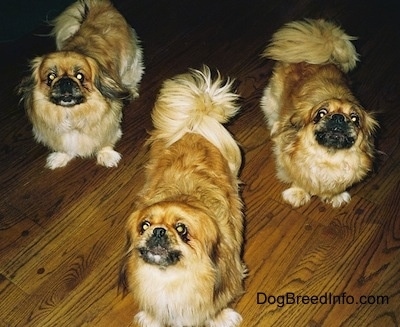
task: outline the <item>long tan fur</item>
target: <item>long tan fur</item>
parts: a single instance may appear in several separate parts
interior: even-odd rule
[[[340,27],[328,21],[307,19],[303,21],[297,21],[286,24],[274,34],[270,43],[262,55],[276,61],[272,76],[261,100],[261,106],[271,130],[277,166],[277,175],[283,181],[292,185],[282,193],[284,200],[295,207],[303,205],[314,195],[336,207],[349,202],[351,197],[347,190],[352,185],[364,179],[372,168],[374,153],[373,134],[378,125],[372,114],[366,112],[349,88],[347,77],[344,73],[355,67],[358,55],[351,41],[356,38],[347,35]],[[333,125],[333,119],[344,123],[328,131],[328,127]]]
[[[205,67],[201,70],[193,70],[164,82],[152,114],[154,126],[150,139],[150,159],[146,167],[147,182],[139,194],[134,211],[128,221],[128,234],[127,251],[121,274],[127,283],[141,310],[135,317],[140,326],[198,326],[231,327],[240,325],[241,316],[227,306],[242,293],[245,268],[241,258],[243,235],[242,204],[239,195],[239,182],[237,174],[241,161],[239,147],[222,125],[238,111],[236,103],[237,95],[230,91],[231,82],[223,82],[219,75],[213,80],[209,69]],[[164,230],[167,248],[157,248],[149,258],[144,253],[157,230]],[[174,263],[167,263],[166,251],[173,253]],[[186,231],[184,237],[180,234],[183,225]]]
[[[19,92],[33,126],[33,133],[36,140],[50,148],[52,152],[47,158],[46,167],[53,169],[65,166],[72,158],[96,156],[98,164],[108,167],[116,167],[122,155],[113,149],[122,134],[120,126],[123,106],[128,101],[138,96],[138,85],[143,73],[142,49],[134,31],[108,0],[82,0],[74,3],[55,19],[53,33],[57,46],[57,51],[34,58],[31,62],[31,75],[21,82]]]
[[[138,97],[138,85],[144,72],[142,49],[135,31],[126,21],[124,17],[117,11],[109,0],[79,0],[71,5],[60,15],[53,22],[54,26],[52,34],[54,35],[58,51],[76,51],[94,59],[101,65],[102,69],[109,73],[111,77],[129,89],[133,97]]]
[[[356,37],[347,35],[340,27],[331,22],[321,19],[315,20],[307,19],[303,21],[296,21],[288,23],[274,34],[270,43],[263,53],[263,56],[278,61],[289,63],[295,63],[306,62],[312,64],[316,64],[335,63],[343,72],[347,72],[355,67],[359,57],[354,46],[351,41],[356,40]]]

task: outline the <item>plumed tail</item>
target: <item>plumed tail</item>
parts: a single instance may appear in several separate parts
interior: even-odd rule
[[[112,6],[109,0],[78,0],[67,8],[56,18],[52,22],[53,27],[52,34],[55,37],[57,49],[60,50],[64,48],[65,42],[77,32],[82,24],[85,20],[89,12],[93,6]]]
[[[166,142],[167,146],[172,144],[181,138],[187,133],[196,133],[201,135],[218,148],[227,160],[233,172],[237,173],[241,164],[241,155],[239,147],[236,142],[227,130],[223,127],[222,123],[226,123],[231,118],[238,112],[239,108],[236,103],[238,95],[231,91],[233,81],[228,79],[224,81],[219,73],[213,81],[210,70],[206,65],[200,70],[196,70],[192,69],[187,73],[176,76],[164,82],[159,94],[152,113],[152,117],[155,130],[153,131],[151,140],[158,139],[162,139]]]
[[[263,52],[263,56],[274,60],[291,63],[307,62],[311,64],[316,64],[335,63],[343,72],[347,72],[355,67],[359,57],[354,46],[351,41],[357,38],[348,35],[338,26],[333,23],[323,20],[306,19],[302,21],[297,21],[291,22],[285,25],[273,35],[271,42]]]

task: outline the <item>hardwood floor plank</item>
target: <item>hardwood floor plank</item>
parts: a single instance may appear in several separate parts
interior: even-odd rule
[[[5,275],[0,274],[0,295],[2,304],[0,307],[0,322],[1,326],[10,327],[14,325],[10,321],[10,314],[11,308],[10,304],[23,302],[27,295],[20,289],[14,284],[7,279]],[[9,305],[3,305],[7,303]]]
[[[253,255],[247,260],[250,270],[257,276],[263,276],[262,280],[249,280],[249,284],[257,286],[255,290],[250,286],[240,302],[248,301],[248,306],[254,306],[258,292],[264,292],[275,297],[289,293],[297,295],[319,296],[326,293],[339,294],[346,290],[348,280],[366,251],[361,244],[369,244],[379,228],[375,223],[366,225],[360,222],[359,215],[350,212],[339,215],[327,226],[295,214],[283,215],[282,223],[272,224],[275,217],[274,213],[268,211],[267,216],[274,217],[267,223],[263,220],[268,228],[257,228],[257,235],[252,235],[252,231],[249,226],[246,234],[253,239],[252,245],[248,245],[248,251]],[[305,305],[300,310],[294,305],[288,305],[280,309],[273,305],[262,306],[262,317],[258,317],[260,326],[268,324],[277,325],[297,325],[306,326],[314,319],[317,312],[322,316],[327,315],[332,306],[322,305]],[[259,268],[250,265],[249,261],[260,257],[264,259],[258,263],[263,267]],[[248,307],[244,306],[243,311],[247,311]],[[273,253],[267,257],[265,253]]]
[[[30,220],[28,219],[24,219],[17,222],[13,221],[13,225],[9,225],[5,228],[3,228],[7,230],[7,237],[2,237],[0,240],[0,272],[6,276],[11,278],[14,274],[14,270],[9,268],[8,264],[12,261],[19,257],[20,253],[25,252],[25,248],[30,246],[34,241],[37,237],[42,237],[44,234],[44,230],[39,226]],[[7,214],[11,214],[16,211],[8,211]],[[3,222],[6,219],[2,219]]]

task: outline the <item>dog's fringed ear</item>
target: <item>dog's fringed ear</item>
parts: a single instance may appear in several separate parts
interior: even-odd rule
[[[375,119],[374,114],[368,113],[365,110],[364,113],[364,121],[362,125],[362,126],[364,133],[368,135],[368,137],[373,138],[373,137],[376,133],[379,127],[379,124],[377,120]]]
[[[361,128],[363,132],[367,139],[367,142],[365,142],[365,148],[362,150],[367,153],[372,153],[376,154],[375,145],[374,146],[375,140],[375,135],[377,132],[379,128],[379,124],[377,120],[375,119],[375,115],[371,113],[369,113],[363,109],[362,113],[363,113],[362,117]]]
[[[38,73],[39,68],[43,60],[43,57],[37,57],[30,61],[30,74],[22,78],[21,82],[17,85],[16,90],[17,94],[21,96],[21,101],[24,101],[25,98],[29,96],[35,87],[37,83],[39,78]]]
[[[297,113],[294,113],[290,118],[289,120],[290,124],[291,127],[297,130],[299,130],[305,126],[306,124],[306,123],[301,115]]]
[[[219,249],[220,245],[219,239],[216,243],[211,246],[211,249],[209,255],[212,262],[215,267],[215,274],[214,279],[215,277],[214,286],[214,290],[213,294],[214,300],[218,299],[221,295],[226,289],[227,285],[226,281],[222,276],[222,270],[226,270],[227,268],[225,263],[223,259],[222,261],[220,257],[220,253]]]
[[[123,296],[125,296],[128,294],[129,290],[128,280],[127,276],[128,270],[128,266],[127,268],[128,261],[131,255],[131,247],[132,243],[130,233],[128,232],[127,234],[125,247],[124,250],[123,258],[121,262],[119,273],[118,284],[118,292],[122,291]]]
[[[295,136],[298,131],[306,125],[306,123],[303,119],[299,114],[296,113],[291,116],[286,116],[282,122],[279,121],[274,123],[271,129],[271,136],[272,138],[284,133],[286,136],[291,138]]]
[[[95,86],[105,98],[122,100],[124,103],[128,103],[131,100],[132,96],[131,92],[126,88],[122,86],[117,82],[109,75],[101,69],[95,78],[94,81]]]
[[[22,78],[21,82],[17,85],[15,90],[18,95],[21,96],[20,101],[20,103],[25,101],[34,88],[34,79],[31,77],[33,76],[26,76]]]

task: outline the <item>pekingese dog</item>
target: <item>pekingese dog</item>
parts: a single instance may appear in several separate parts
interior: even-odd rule
[[[274,67],[272,77],[264,92],[260,105],[267,119],[274,145],[278,178],[285,182],[290,183],[291,187],[283,192],[283,199],[295,207],[306,204],[314,194],[335,207],[349,202],[351,198],[347,190],[352,185],[362,180],[372,169],[374,153],[373,134],[378,125],[372,114],[367,113],[350,90],[345,73],[354,68],[358,59],[358,55],[351,41],[355,37],[348,36],[341,28],[330,22],[323,20],[309,20],[290,22],[275,33],[262,56],[278,61]]]
[[[65,166],[72,158],[96,156],[98,164],[108,167],[116,166],[122,156],[112,148],[122,135],[120,126],[123,105],[132,98],[138,97],[138,85],[143,74],[142,51],[135,32],[108,0],[82,0],[73,4],[55,19],[53,32],[58,51],[35,58],[31,63],[31,75],[22,82],[19,89],[25,108],[33,126],[33,133],[36,140],[50,148],[53,152],[47,158],[47,167],[51,169]]]
[[[219,74],[213,81],[209,68],[205,66],[202,70],[193,70],[164,82],[152,113],[154,129],[149,140],[150,148],[150,160],[146,168],[147,181],[139,195],[135,209],[128,221],[128,239],[126,253],[123,262],[120,281],[133,293],[141,310],[134,318],[141,327],[175,326],[202,326],[225,327],[238,326],[242,319],[240,314],[227,306],[243,292],[243,281],[246,269],[241,259],[243,235],[242,203],[239,196],[237,173],[241,165],[241,151],[229,132],[220,124],[226,122],[239,110],[235,103],[237,95],[230,91],[232,81],[223,82]]]

